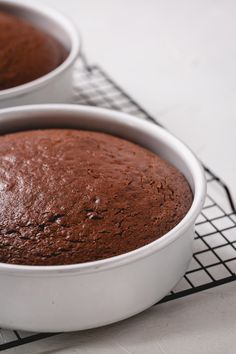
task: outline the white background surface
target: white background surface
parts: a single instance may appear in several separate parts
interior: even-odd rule
[[[236,5],[235,0],[178,0],[41,0],[41,2],[52,6],[62,11],[75,21],[82,33],[84,50],[90,62],[99,64],[140,103],[165,126],[188,144],[198,155],[201,159],[227,182],[236,198],[236,160],[235,156],[236,140],[236,46],[235,41],[236,23],[235,19]],[[41,353],[132,354],[229,354],[236,353],[235,335],[236,331],[236,284],[230,284],[221,287],[158,306],[134,318],[106,328],[63,336],[40,342],[10,351],[14,353]]]

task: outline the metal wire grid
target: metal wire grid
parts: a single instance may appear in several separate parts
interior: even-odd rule
[[[222,284],[236,280],[236,215],[232,199],[229,190],[225,184],[207,168],[205,168],[208,188],[208,195],[203,210],[196,223],[196,231],[194,245],[194,253],[192,261],[188,270],[184,277],[170,294],[165,297],[161,302],[165,302],[216,286]],[[144,119],[151,120],[158,124],[155,120],[115,83],[109,77],[102,69],[97,66],[88,66],[83,62],[79,62],[75,74],[74,103],[86,104],[114,109],[128,113]],[[11,331],[0,329],[0,351],[1,351],[48,337],[56,334],[40,334],[28,333],[20,331]]]

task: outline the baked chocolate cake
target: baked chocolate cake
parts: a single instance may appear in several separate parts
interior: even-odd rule
[[[41,31],[30,24],[16,17],[1,11],[0,12],[0,90],[11,88],[34,80],[48,73],[60,65],[65,60],[65,49],[54,39],[47,34]]]
[[[192,193],[186,180],[178,170],[153,153],[135,144],[113,136],[97,132],[59,129],[48,129],[13,133],[0,137],[0,262],[30,265],[64,265],[99,260],[132,251],[157,239],[173,228],[186,214],[192,204]]]

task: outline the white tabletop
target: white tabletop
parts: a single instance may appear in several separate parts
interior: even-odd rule
[[[204,162],[226,181],[236,200],[236,161],[233,152],[236,147],[236,50],[235,39],[236,23],[235,18],[236,4],[234,0],[219,1],[213,0],[165,0],[41,0],[42,2],[61,10],[76,22],[82,34],[84,50],[90,62],[100,64],[125,89],[157,119],[191,147]],[[220,287],[157,306],[129,320],[104,328],[56,337],[10,351],[14,353],[41,353],[138,354],[186,354],[232,354],[236,352],[235,338],[236,324],[236,283],[231,283]]]

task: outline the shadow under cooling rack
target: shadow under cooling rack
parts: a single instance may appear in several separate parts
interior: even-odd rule
[[[228,188],[219,178],[206,167],[205,170],[207,181],[207,196],[205,204],[201,214],[197,220],[194,244],[194,252],[191,264],[185,275],[173,291],[160,301],[165,302],[236,280],[236,215],[234,205]],[[84,62],[80,61],[77,66],[74,76],[74,96],[73,103],[105,107],[125,112],[133,115],[141,119],[150,120],[159,125],[159,123],[152,117],[134,100],[117,85],[102,69],[97,66],[88,66]],[[0,351],[1,351],[55,335],[56,334],[35,334],[18,331],[11,331],[0,329]]]

